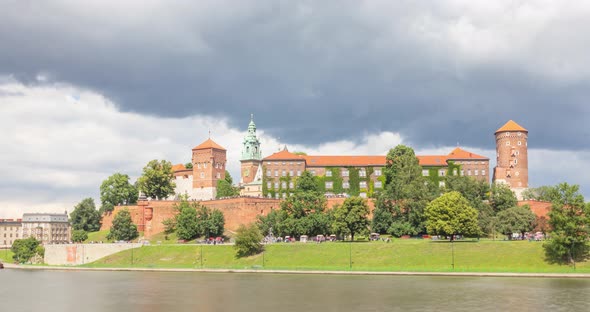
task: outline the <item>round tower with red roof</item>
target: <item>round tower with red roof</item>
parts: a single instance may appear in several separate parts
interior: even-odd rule
[[[505,183],[512,189],[520,200],[521,194],[528,186],[528,130],[518,124],[512,120],[510,120],[495,132],[496,143],[497,161],[493,176],[493,183]]]

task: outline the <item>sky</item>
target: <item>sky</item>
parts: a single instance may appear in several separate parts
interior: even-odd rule
[[[580,185],[582,193],[590,198],[590,122],[590,57],[590,38],[581,30],[590,28],[590,3],[581,1],[376,1],[262,1],[254,0],[232,1],[23,1],[0,1],[0,218],[17,218],[24,212],[69,211],[86,196],[99,200],[99,184],[115,171],[131,175],[133,182],[150,159],[166,159],[176,164],[190,161],[191,149],[210,136],[228,150],[228,170],[239,181],[239,153],[251,113],[255,116],[265,157],[283,147],[312,154],[337,155],[382,155],[399,143],[409,145],[419,154],[446,154],[457,145],[495,161],[494,131],[511,118],[529,130],[529,185],[536,186],[566,182]]]

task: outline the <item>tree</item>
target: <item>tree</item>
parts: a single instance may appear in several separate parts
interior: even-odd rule
[[[168,161],[164,160],[159,161],[157,160],[151,160],[143,169],[143,174],[138,180],[139,189],[148,197],[155,199],[164,199],[173,194],[176,186],[173,180],[172,164]]]
[[[589,251],[588,241],[590,236],[590,228],[588,225],[590,222],[590,207],[584,203],[584,197],[580,194],[578,185],[570,185],[566,183],[561,183],[555,187],[555,196],[553,197],[551,209],[549,213],[549,224],[552,229],[550,232],[550,238],[544,245],[545,252],[548,260],[552,262],[561,263],[571,263],[575,266],[575,262],[584,260],[588,257]]]
[[[193,165],[192,162],[189,162],[185,164],[185,168],[188,169],[193,169]]]
[[[257,225],[253,223],[248,226],[240,225],[236,233],[235,240],[234,248],[236,249],[236,253],[237,257],[244,257],[252,255],[259,253],[263,251],[263,246],[262,244],[263,236],[259,229]]]
[[[87,238],[88,240],[88,235],[86,231],[82,230],[76,230],[72,231],[72,241],[78,243],[85,241]]]
[[[376,209],[384,210],[392,210],[393,220],[387,231],[397,236],[407,234],[413,235],[424,231],[424,209],[429,202],[437,195],[435,188],[430,187],[428,182],[422,175],[422,171],[417,158],[412,148],[403,145],[399,145],[389,151],[386,158],[386,165],[383,171],[386,179],[386,184],[385,189],[382,193],[383,198],[378,201]],[[383,205],[388,205],[388,207],[383,207]]]
[[[225,179],[221,179],[217,181],[217,189],[216,198],[231,197],[240,195],[239,194],[239,188],[233,186],[233,180],[229,172],[226,169],[225,174]]]
[[[128,209],[123,209],[116,214],[113,220],[112,226],[107,236],[107,239],[112,240],[116,240],[131,241],[139,236],[136,225],[132,221],[130,213]]]
[[[535,188],[529,188],[523,191],[522,194],[523,199],[528,200],[544,201],[551,202],[554,198],[554,197],[558,195],[555,191],[555,188],[551,186],[542,186]]]
[[[73,230],[81,230],[87,232],[94,232],[100,230],[101,215],[96,209],[94,199],[90,198],[84,199],[74,207],[74,209],[70,215],[70,221],[72,225]]]
[[[174,233],[176,230],[176,218],[168,218],[161,222],[164,226],[164,233],[167,235]]]
[[[224,216],[222,212],[217,209],[212,210],[205,206],[201,205],[196,211],[197,223],[198,234],[207,237],[215,236],[219,236],[223,235],[224,229]]]
[[[394,221],[393,214],[394,209],[394,205],[392,201],[388,200],[385,195],[380,194],[377,198],[376,206],[373,213],[373,218],[371,224],[371,228],[373,232],[383,234],[387,233]]]
[[[199,234],[199,225],[197,220],[197,216],[196,203],[190,203],[186,200],[182,200],[176,207],[179,212],[176,216],[176,232],[179,239],[186,240],[190,240],[196,238]]]
[[[115,173],[102,182],[100,189],[100,195],[101,205],[100,212],[101,216],[105,212],[113,212],[114,206],[127,204],[131,205],[136,203],[138,196],[138,192],[137,187],[129,182],[130,179],[128,175],[119,173]]]
[[[468,202],[459,192],[453,191],[442,195],[428,204],[425,210],[426,222],[426,228],[429,234],[450,236],[451,241],[454,240],[455,235],[463,235],[470,236],[479,234],[479,228],[477,220],[477,210],[471,207]]]
[[[517,206],[518,201],[514,193],[506,184],[500,183],[494,183],[491,189],[490,203],[495,213],[497,213],[506,209],[511,208]]]
[[[14,254],[13,255],[13,260],[18,263],[26,263],[30,261],[33,257],[38,256],[43,257],[44,250],[39,241],[38,241],[32,236],[25,239],[18,239],[14,241],[11,250]]]
[[[523,206],[517,206],[500,211],[497,215],[498,222],[497,226],[499,231],[503,234],[508,236],[509,239],[511,239],[513,233],[519,233],[523,235],[526,232],[530,231],[534,228],[534,224],[536,217],[527,204]]]
[[[316,179],[311,173],[310,171],[305,170],[297,180],[296,191],[302,192],[306,192],[319,193],[318,185]]]
[[[356,233],[364,232],[368,229],[369,223],[368,217],[369,211],[369,207],[366,200],[360,197],[351,197],[344,200],[343,204],[334,208],[334,219],[333,228],[335,232],[343,234],[351,234],[351,240],[353,240]]]

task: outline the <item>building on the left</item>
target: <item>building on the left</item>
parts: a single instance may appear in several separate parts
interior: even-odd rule
[[[15,240],[22,237],[21,225],[22,227],[22,219],[0,219],[0,248],[10,248]]]
[[[71,240],[71,226],[69,221],[67,212],[62,214],[42,213],[27,213],[23,214],[22,223],[22,238],[33,237],[44,244],[54,244],[69,243]]]

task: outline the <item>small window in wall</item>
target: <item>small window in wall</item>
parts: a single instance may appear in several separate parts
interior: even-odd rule
[[[285,177],[286,175],[286,170],[282,170],[282,176]]]
[[[277,170],[275,170],[275,177],[278,177],[279,175],[279,171]]]
[[[429,170],[425,169],[423,170],[422,171],[422,175],[425,176],[429,176]]]
[[[445,176],[445,170],[444,169],[440,169],[439,172],[439,176]]]
[[[283,193],[282,196],[283,199],[285,199],[287,195],[286,193]]]
[[[456,176],[457,174],[457,170],[455,167],[453,170],[453,175]]]
[[[382,182],[380,181],[375,181],[374,185],[376,189],[377,188],[382,188]]]
[[[200,169],[201,167],[201,163],[197,163],[197,168]]]
[[[471,176],[471,171],[469,168],[467,171],[467,175],[470,176]]]
[[[312,176],[315,176],[316,174],[315,170],[311,170],[310,172]]]
[[[439,187],[445,187],[445,182],[443,181],[439,181]]]
[[[516,174],[514,175],[519,176],[519,172],[518,171],[514,173]]]
[[[479,170],[475,169],[474,171],[474,175],[477,176],[479,175]]]
[[[507,141],[506,144],[508,146],[510,146],[510,141]]]
[[[381,176],[382,174],[381,169],[375,169],[374,171],[374,175],[377,176]]]
[[[202,179],[206,177],[205,176],[203,172],[202,173],[201,171],[200,176]]]
[[[517,135],[520,136],[523,134],[521,132],[517,132]]]
[[[359,183],[359,187],[362,188],[366,188],[367,186],[367,182],[365,181],[360,181]]]
[[[359,172],[359,177],[366,177],[366,173],[365,169],[361,169]]]
[[[485,176],[486,174],[486,170],[481,169],[483,170],[481,172],[482,176]]]
[[[301,170],[297,170],[297,175],[298,177],[301,176]]]
[[[203,168],[207,168],[207,164],[205,161],[203,164]]]
[[[325,183],[325,188],[328,189],[333,189],[333,183],[332,181],[328,181],[326,182]]]
[[[267,188],[271,189],[270,188],[272,187],[272,183],[271,182],[267,182]]]
[[[217,173],[216,176],[217,179],[220,179],[221,177],[220,173]]]
[[[267,177],[271,177],[272,175],[272,174],[271,170],[267,170]]]
[[[464,171],[465,170],[461,169],[460,174],[462,177],[464,175]]]
[[[522,145],[522,142],[520,141],[519,140],[517,144],[520,146]]]
[[[289,176],[293,177],[294,175],[294,171],[292,170],[289,171]]]
[[[519,162],[518,161],[517,159],[514,159],[514,163],[515,165]]]
[[[332,177],[332,171],[329,169],[327,169],[325,173],[325,176],[328,177]]]
[[[279,193],[276,193],[275,196],[276,199],[279,199]]]
[[[349,182],[343,182],[343,188],[345,189],[349,189],[350,187]]]
[[[281,184],[281,188],[284,189],[286,189],[287,185],[286,182],[283,181]]]
[[[367,198],[367,194],[364,192],[362,192],[358,195],[362,198]]]
[[[292,189],[294,188],[294,183],[293,182],[289,182],[289,188]]]
[[[279,183],[277,182],[274,183],[274,188],[277,189],[279,188]]]
[[[342,177],[348,177],[349,175],[349,171],[347,170],[342,170]]]

